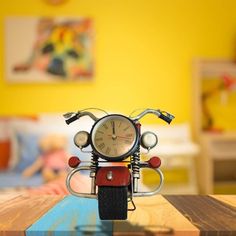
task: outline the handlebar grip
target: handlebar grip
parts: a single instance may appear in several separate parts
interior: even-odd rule
[[[171,123],[172,119],[169,117],[161,113],[159,117],[160,118],[165,121],[169,124]]]
[[[64,121],[68,124],[68,125],[73,122],[77,120],[78,119],[78,115],[76,115]]]

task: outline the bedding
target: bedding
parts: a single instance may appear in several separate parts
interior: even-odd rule
[[[29,188],[26,192],[31,195],[57,195],[68,195],[69,193],[66,186],[66,177],[64,176],[54,180],[42,185],[43,186]],[[71,179],[71,184],[72,188],[76,191],[85,193],[89,193],[91,188],[91,180],[89,177],[82,174],[77,174],[76,177]]]
[[[8,168],[9,161],[10,159],[10,155],[11,145],[9,131],[8,122],[6,118],[0,118],[0,170],[3,170]]]
[[[2,170],[7,169],[10,156],[10,145],[11,145],[9,140],[5,139],[1,140],[0,141],[0,170]]]
[[[35,186],[33,187],[39,186],[43,184],[43,179],[40,173],[33,176],[30,178],[26,178],[22,177],[21,172],[9,171],[3,171],[5,172],[0,172],[0,188],[13,188],[26,187],[26,188]]]
[[[10,189],[13,191],[25,188],[36,187],[42,186],[43,182],[41,174],[39,173],[27,179],[27,178],[22,177],[21,173],[27,166],[31,165],[40,154],[40,150],[38,144],[39,140],[42,136],[47,134],[56,133],[65,135],[68,139],[67,152],[71,155],[78,155],[83,160],[88,160],[88,154],[81,153],[77,147],[73,144],[73,136],[78,131],[78,127],[72,126],[67,126],[61,114],[50,115],[50,114],[45,115],[32,118],[33,117],[14,117],[12,118],[8,117],[0,118],[0,191],[3,190]],[[87,120],[81,129],[90,129],[91,126],[87,126]]]
[[[12,127],[13,123],[20,122],[32,122],[37,120],[37,116],[20,116],[18,117],[14,116],[12,117],[6,116],[2,117],[0,117],[0,168],[1,170],[9,168],[13,168],[17,161],[13,158],[17,156],[15,155],[14,154],[14,150],[12,136]]]

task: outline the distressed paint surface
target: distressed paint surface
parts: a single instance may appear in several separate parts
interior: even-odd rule
[[[21,195],[22,194],[15,193],[11,193],[13,194],[3,194],[1,195],[0,193],[0,204],[4,202],[9,201]]]
[[[100,221],[98,214],[98,204],[96,199],[92,199],[80,198],[72,196],[68,196],[56,205],[42,217],[31,226],[26,232],[26,236],[64,236],[71,235],[75,236],[90,235],[108,236],[112,235],[112,221]]]
[[[236,207],[236,195],[209,195],[212,197],[216,199],[232,206]]]
[[[165,195],[164,197],[183,215],[195,225],[200,231],[200,236],[229,236],[236,235],[236,207],[232,206],[221,201],[206,195],[195,196],[193,195]]]
[[[100,221],[98,214],[98,203],[96,199],[88,199],[71,196],[64,197],[64,196],[47,195],[33,196],[18,196],[16,197],[9,195],[8,200],[0,203],[0,236],[29,236],[44,236],[48,235],[53,236],[65,236],[69,235],[76,236],[112,236],[126,236],[130,235],[135,236],[147,235],[152,236],[160,236],[169,235],[176,236],[223,235],[236,235],[236,195],[214,195],[208,196],[186,195],[165,195],[163,196],[159,195],[147,198],[135,198],[135,202],[137,207],[136,211],[129,212],[127,221]]]
[[[58,202],[64,197],[62,196],[53,196],[49,195],[33,196],[21,195],[23,196],[18,196],[14,198],[0,204],[0,236],[25,236],[25,230],[29,227],[49,210]]]
[[[167,235],[174,236],[199,236],[201,231],[195,226],[170,203],[164,198],[160,195],[155,195],[157,196],[135,198],[134,201],[136,205],[136,211],[128,211],[128,221],[114,221],[113,235],[116,236],[146,236],[144,235],[152,236],[156,235],[161,236]]]

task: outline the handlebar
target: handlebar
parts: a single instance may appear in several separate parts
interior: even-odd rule
[[[131,119],[135,120],[139,120],[143,117],[148,114],[153,114],[157,116],[161,119],[165,121],[169,124],[170,124],[175,117],[169,113],[167,112],[153,109],[145,109],[145,110],[135,117],[131,117]]]
[[[148,114],[153,114],[157,116],[161,119],[170,124],[175,117],[169,113],[168,112],[152,109],[146,109],[138,115],[134,117],[130,117],[132,120],[137,121],[141,119],[143,117]],[[78,113],[71,112],[64,114],[64,116],[66,120],[65,122],[68,124],[69,124],[75,121],[84,116],[88,116],[95,121],[96,121],[100,118],[98,118],[93,114],[91,112],[83,111],[76,112]]]
[[[173,121],[171,120],[175,117],[171,118],[170,117],[165,115],[164,115],[163,113],[158,117],[165,121],[169,124]]]
[[[90,112],[85,111],[81,112],[80,111],[76,113],[70,112],[63,115],[66,120],[65,121],[68,125],[73,122],[84,116],[88,116],[95,121],[99,120],[98,119],[95,115]]]
[[[77,120],[78,119],[78,115],[77,114],[73,116],[66,120],[65,121],[68,125],[73,122]]]

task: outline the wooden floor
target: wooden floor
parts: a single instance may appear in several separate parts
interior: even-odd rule
[[[150,236],[155,235],[161,236],[168,235],[184,235],[188,236],[207,235],[211,236],[216,235],[224,236],[231,235],[236,235],[236,195],[207,195],[203,196],[193,195],[158,195],[153,197],[139,198],[135,198],[136,210],[128,213],[128,220],[124,221],[100,221],[98,216],[97,205],[97,200],[93,199],[89,199],[77,198],[73,196],[51,196],[53,195],[38,196],[16,195],[12,195],[0,197],[0,235],[9,236],[21,235],[32,236],[57,235],[61,236],[72,235],[97,235],[101,236],[110,235],[123,236],[134,235],[146,235]]]

